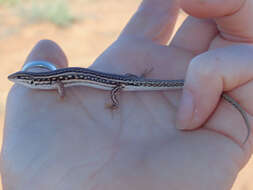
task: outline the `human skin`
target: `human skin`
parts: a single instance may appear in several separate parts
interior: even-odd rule
[[[122,92],[119,98],[121,107],[114,111],[107,109],[106,104],[110,102],[109,92],[86,87],[66,88],[64,100],[59,99],[55,91],[31,90],[15,84],[10,91],[7,104],[1,166],[4,190],[42,189],[53,190],[77,189],[104,190],[154,190],[184,190],[230,190],[239,171],[246,165],[252,153],[252,133],[246,144],[242,144],[247,132],[245,124],[239,112],[230,104],[220,98],[222,91],[227,91],[247,111],[250,122],[252,122],[253,106],[253,85],[251,81],[253,77],[253,24],[251,20],[253,13],[253,0],[182,0],[180,6],[190,15],[179,30],[170,44],[166,45],[172,33],[177,16],[179,6],[178,2],[169,0],[144,0],[139,8],[119,37],[93,64],[90,68],[101,71],[120,74],[129,73],[139,75],[146,73],[148,78],[169,79],[187,79],[182,97],[182,91],[144,92]],[[43,40],[38,43],[27,58],[26,62],[38,60],[50,61],[59,67],[67,67],[67,59],[61,49],[53,41]],[[150,73],[145,72],[152,69]]]

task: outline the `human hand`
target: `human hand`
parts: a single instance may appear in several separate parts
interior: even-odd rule
[[[252,151],[252,135],[245,145],[241,146],[247,131],[241,116],[236,109],[224,101],[218,102],[222,91],[227,91],[247,110],[250,121],[252,120],[253,107],[250,95],[253,91],[251,79],[253,70],[250,62],[253,50],[251,46],[253,32],[250,20],[253,4],[251,0],[240,1],[236,0],[229,0],[221,2],[189,0],[182,1],[182,6],[189,14],[203,18],[219,18],[215,20],[188,18],[167,48],[166,44],[171,35],[179,8],[175,1],[161,0],[145,0],[116,42],[101,55],[91,67],[93,69],[117,74],[130,73],[140,75],[153,68],[152,72],[148,74],[147,78],[170,79],[186,79],[186,88],[194,97],[195,115],[197,119],[193,120],[192,108],[188,108],[191,100],[180,104],[181,91],[147,92],[123,92],[120,96],[120,108],[112,112],[104,107],[109,100],[109,92],[83,87],[67,88],[64,100],[59,100],[55,91],[46,91],[32,90],[16,85],[11,90],[7,104],[4,141],[2,156],[2,170],[4,189],[122,189],[202,189],[230,189],[239,171],[246,163]],[[67,61],[64,54],[57,45],[49,41],[40,41],[28,57],[26,62],[38,60],[50,61],[59,67],[67,67]],[[200,128],[190,132],[175,130],[176,112],[179,106],[178,127],[188,129]]]

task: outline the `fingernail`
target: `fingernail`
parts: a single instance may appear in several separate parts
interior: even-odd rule
[[[193,116],[194,106],[194,100],[193,96],[191,92],[185,89],[184,88],[179,108],[177,116],[177,121],[176,128],[181,130],[189,128]]]

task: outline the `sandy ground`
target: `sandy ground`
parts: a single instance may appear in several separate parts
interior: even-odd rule
[[[14,11],[8,8],[0,7],[0,58],[1,62],[0,77],[0,123],[2,127],[4,122],[5,105],[7,94],[12,84],[7,79],[8,74],[17,71],[21,66],[27,55],[36,42],[42,39],[52,39],[62,46],[67,55],[71,66],[76,66],[85,67],[92,63],[98,55],[112,43],[117,37],[122,29],[138,6],[140,0],[108,0],[104,1],[100,0],[71,0],[71,6],[72,12],[80,18],[75,24],[70,27],[63,29],[48,23],[43,23],[31,24],[18,17]],[[253,174],[253,158],[250,163],[243,169],[235,183],[233,190],[248,190],[253,189],[253,181],[250,179]],[[0,143],[2,140],[2,129],[1,127],[0,136]],[[182,15],[181,20],[184,19]]]

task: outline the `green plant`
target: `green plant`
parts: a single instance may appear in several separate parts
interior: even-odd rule
[[[39,3],[40,2],[35,3],[34,0],[31,7],[24,10],[22,15],[24,15],[30,20],[34,22],[43,21],[48,21],[53,23],[57,25],[58,26],[64,27],[69,25],[73,23],[75,19],[75,17],[71,14],[68,6],[66,1],[62,0],[58,0],[54,1],[46,1]]]
[[[12,6],[17,4],[21,1],[19,0],[0,0],[0,5],[7,5]]]

